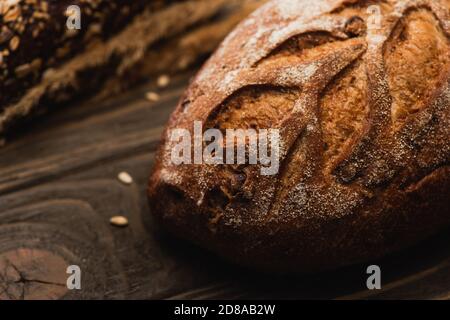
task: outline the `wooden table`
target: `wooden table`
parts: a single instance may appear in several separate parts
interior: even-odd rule
[[[416,247],[376,262],[382,269],[382,291],[366,290],[367,264],[311,276],[279,277],[258,274],[232,266],[197,248],[171,238],[161,232],[151,219],[145,194],[147,178],[151,169],[155,150],[163,127],[186,85],[191,73],[174,78],[168,89],[161,90],[161,100],[154,103],[145,100],[145,93],[154,87],[154,81],[121,96],[101,103],[86,103],[58,110],[47,117],[38,119],[33,125],[11,139],[6,146],[0,149],[0,299],[31,299],[35,298],[70,299],[157,299],[180,298],[193,299],[216,298],[234,299],[241,298],[344,298],[450,298],[450,232],[442,233]],[[66,269],[68,265],[79,265],[82,272],[82,290],[68,290],[66,286]],[[125,228],[113,227],[109,222],[110,216],[125,215],[131,224]],[[122,171],[130,172],[135,182],[128,186],[118,181],[117,174]]]

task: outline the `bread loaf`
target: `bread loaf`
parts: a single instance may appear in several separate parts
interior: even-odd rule
[[[377,258],[415,243],[450,224],[450,0],[280,0],[270,2],[258,10],[232,32],[192,82],[169,121],[149,184],[150,207],[155,217],[176,236],[193,242],[243,266],[277,272],[307,272],[328,269]],[[279,129],[281,140],[279,172],[274,175],[261,175],[261,165],[174,164],[171,157],[175,143],[170,136],[174,129],[184,129],[192,134],[195,120],[205,129]]]
[[[79,53],[96,41],[109,38],[118,32],[138,13],[148,6],[147,1],[135,1],[130,4],[122,0],[108,1],[62,1],[54,2],[43,0],[15,0],[11,1],[1,1],[0,7],[0,113],[23,96],[26,91],[40,81],[45,70],[57,67]],[[68,18],[68,8],[72,5],[79,5],[81,25],[79,29],[70,30],[66,25]],[[159,9],[164,5],[164,1],[154,1],[148,8],[153,11]]]
[[[95,0],[73,1],[21,0],[0,1],[0,135],[26,116],[45,111],[48,107],[62,104],[74,99],[100,92],[102,96],[126,88],[144,78],[148,79],[150,75],[144,71],[154,70],[165,71],[163,66],[159,64],[157,69],[152,51],[156,43],[161,44],[181,35],[187,30],[202,24],[231,6],[236,1],[216,0],[179,0],[135,1],[115,0],[111,1]],[[66,11],[70,5],[78,5],[80,9],[81,29],[72,31],[66,26],[68,18]]]

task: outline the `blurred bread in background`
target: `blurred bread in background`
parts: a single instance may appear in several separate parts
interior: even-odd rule
[[[188,68],[208,56],[235,25],[265,1],[261,0],[228,1],[224,0],[133,1],[113,0],[60,1],[56,3],[42,0],[10,0],[0,4],[0,135],[33,116],[45,112],[51,107],[57,107],[72,101],[92,97],[100,99],[119,93],[132,86],[162,73],[174,73]],[[81,29],[69,29],[67,25],[68,17],[67,7],[77,4],[80,9]]]

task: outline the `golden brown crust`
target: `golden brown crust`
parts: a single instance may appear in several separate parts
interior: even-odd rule
[[[150,204],[155,215],[173,232],[240,264],[270,271],[308,271],[331,268],[378,257],[411,244],[435,232],[450,223],[450,27],[449,2],[445,0],[323,0],[319,1],[288,0],[269,2],[240,25],[224,42],[194,80],[170,120],[149,186]],[[279,174],[274,176],[260,176],[258,164],[242,167],[198,165],[172,165],[169,160],[171,145],[167,136],[172,128],[192,129],[194,120],[199,120],[207,127],[248,126],[280,128],[283,146]],[[365,28],[371,18],[367,12],[370,5],[379,5],[382,17],[380,26]],[[272,100],[281,105],[279,114],[274,115]]]

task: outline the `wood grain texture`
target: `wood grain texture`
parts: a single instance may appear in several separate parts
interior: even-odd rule
[[[366,264],[315,275],[276,278],[237,268],[218,259],[209,253],[167,236],[151,219],[145,192],[147,180],[153,161],[154,152],[164,125],[192,74],[185,74],[173,80],[170,87],[162,92],[160,102],[152,103],[145,100],[145,92],[156,89],[153,82],[114,99],[100,103],[88,103],[58,110],[9,139],[7,145],[0,149],[0,299],[163,299],[262,298],[317,299],[391,299],[414,298],[446,299],[450,297],[450,232],[444,232],[413,248],[376,262],[382,269],[382,291],[370,291],[366,289]],[[80,265],[82,272],[82,290],[67,290],[65,268],[72,264]],[[125,215],[131,224],[126,228],[117,228],[109,225],[109,218],[115,215]],[[122,185],[115,177],[122,171],[128,171],[136,181],[130,186]]]

